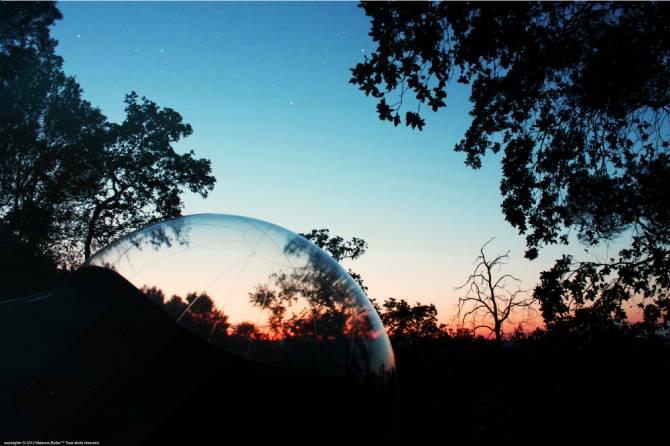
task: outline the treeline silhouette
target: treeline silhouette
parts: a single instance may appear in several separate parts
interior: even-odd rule
[[[0,297],[7,298],[27,288],[39,292],[62,283],[61,272],[76,267],[94,252],[117,238],[154,222],[180,215],[183,207],[182,194],[187,190],[205,198],[215,185],[209,160],[196,157],[193,151],[178,153],[174,144],[192,134],[192,128],[176,110],[163,107],[131,90],[123,99],[125,114],[122,123],[111,122],[100,110],[83,98],[83,90],[74,77],[63,71],[63,58],[57,54],[57,41],[51,37],[50,28],[62,15],[54,2],[0,2],[0,269],[3,281]]]
[[[476,441],[540,441],[550,435],[553,440],[571,441],[577,438],[584,440],[631,439],[638,441],[655,438],[668,411],[656,404],[670,397],[665,372],[670,368],[670,346],[665,338],[642,324],[600,325],[583,320],[581,324],[507,333],[502,342],[476,334],[470,329],[451,329],[437,320],[438,312],[433,304],[411,304],[403,299],[389,298],[382,303],[374,302],[391,340],[397,362],[399,383],[394,403],[397,408],[393,437],[398,441],[417,442],[443,437],[458,443]],[[313,333],[302,331],[305,326],[314,326],[312,321],[294,317],[282,322],[281,327],[266,320],[262,327],[247,321],[232,325],[207,294],[190,293],[184,298],[175,295],[168,300],[157,288],[143,288],[143,293],[176,319],[180,317],[183,326],[227,350],[245,354],[251,340],[258,345],[313,340]],[[622,432],[621,424],[629,427]]]
[[[471,122],[452,149],[464,155],[464,165],[479,170],[487,153],[500,155],[501,208],[505,218],[526,240],[525,258],[536,259],[544,246],[574,244],[575,236],[587,249],[617,240],[621,248],[604,256],[562,255],[543,272],[533,294],[546,324],[563,324],[579,312],[598,324],[614,320],[626,323],[632,305],[648,323],[667,329],[670,318],[670,197],[665,191],[670,190],[670,27],[670,5],[666,2],[423,2],[361,2],[360,6],[368,17],[374,48],[352,69],[350,83],[377,102],[376,111],[380,120],[421,130],[427,125],[427,110],[437,112],[447,106],[455,82],[468,86]]]
[[[352,372],[365,381],[372,374],[378,379],[388,381],[394,377],[393,361],[385,358],[391,354],[383,340],[384,330],[379,321],[375,322],[373,308],[350,280],[333,267],[335,262],[310,249],[302,251],[310,256],[306,265],[286,272],[280,271],[271,274],[266,282],[257,284],[246,296],[252,311],[246,316],[254,320],[229,321],[229,316],[216,306],[214,298],[205,292],[188,292],[184,298],[175,294],[167,300],[164,292],[155,286],[140,288],[145,297],[159,306],[176,322],[209,343],[244,358],[278,366],[288,364],[297,369],[303,368],[306,373],[327,373],[343,374]],[[289,242],[286,248],[296,251],[308,245],[303,242]]]

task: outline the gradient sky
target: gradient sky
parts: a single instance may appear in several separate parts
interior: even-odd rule
[[[499,157],[486,156],[482,170],[474,171],[463,165],[464,156],[451,150],[469,124],[468,88],[454,85],[447,99],[448,107],[435,114],[426,113],[427,125],[422,133],[378,121],[374,102],[348,83],[351,68],[375,48],[368,34],[370,21],[354,3],[58,3],[64,17],[52,30],[68,74],[76,76],[87,98],[113,121],[123,120],[123,95],[133,90],[163,106],[175,108],[193,128],[195,133],[177,147],[211,159],[217,186],[207,200],[186,194],[184,214],[207,212],[238,214],[266,220],[297,232],[323,227],[346,238],[358,235],[369,243],[369,252],[349,266],[363,275],[373,298],[391,297],[436,304],[443,322],[449,322],[459,293],[454,288],[466,280],[481,245],[493,236],[490,254],[512,251],[507,271],[521,277],[524,288],[533,288],[540,274],[563,250],[554,247],[544,250],[538,260],[530,262],[523,258],[524,240],[503,218],[501,209]]]

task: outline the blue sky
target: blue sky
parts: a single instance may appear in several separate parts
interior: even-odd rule
[[[123,95],[133,90],[163,106],[174,108],[193,126],[194,134],[179,144],[180,151],[190,149],[211,160],[217,186],[208,199],[186,195],[184,213],[217,212],[261,218],[297,232],[324,227],[346,238],[357,236],[369,241],[369,252],[349,266],[363,275],[373,298],[391,297],[436,304],[442,320],[448,322],[459,293],[453,289],[466,280],[480,246],[492,236],[491,254],[511,250],[512,259],[507,271],[522,278],[526,289],[533,287],[542,269],[551,265],[561,249],[547,248],[534,263],[523,259],[524,240],[504,220],[501,209],[499,157],[487,156],[482,169],[476,172],[463,165],[463,156],[451,150],[469,125],[468,89],[455,85],[447,98],[448,107],[436,114],[427,114],[427,125],[421,133],[378,121],[374,102],[348,83],[351,68],[375,47],[368,36],[369,21],[355,3],[58,3],[64,17],[52,30],[68,74],[76,76],[87,98],[115,122],[123,119]]]

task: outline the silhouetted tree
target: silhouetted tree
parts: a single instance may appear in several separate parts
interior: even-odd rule
[[[82,91],[75,79],[62,73],[62,59],[55,54],[56,41],[49,37],[49,28],[61,15],[52,3],[1,3],[0,9],[0,232],[36,248],[62,265],[76,265],[94,250],[127,233],[161,219],[178,216],[183,205],[180,195],[186,189],[205,197],[214,185],[209,160],[195,158],[192,152],[178,154],[172,145],[192,133],[191,128],[175,110],[160,107],[146,98],[139,99],[134,92],[126,96],[126,117],[122,124],[109,123],[99,110],[81,98]]]
[[[524,312],[526,317],[533,312],[533,299],[520,289],[509,290],[510,281],[518,283],[521,281],[510,274],[504,274],[497,276],[502,266],[506,264],[509,257],[509,251],[505,254],[490,258],[486,257],[485,248],[493,239],[484,244],[480,250],[480,255],[475,259],[476,264],[473,272],[464,284],[457,289],[466,289],[466,296],[459,298],[457,316],[461,327],[470,329],[474,335],[479,329],[485,329],[494,334],[497,341],[502,341],[504,324],[511,321],[511,317],[516,313]]]
[[[268,277],[268,283],[259,284],[249,295],[250,301],[253,305],[269,312],[268,323],[273,336],[279,338],[336,339],[348,334],[364,338],[372,336],[372,328],[369,315],[370,307],[366,304],[365,296],[342,275],[342,270],[338,264],[324,257],[301,237],[296,237],[286,243],[284,253],[298,258],[305,257],[306,263],[287,272],[279,270]],[[359,255],[353,251],[349,251],[355,259]],[[339,247],[343,246],[341,241],[335,244]],[[342,258],[343,254],[336,257]]]
[[[177,319],[182,325],[208,339],[215,337],[227,335],[227,331],[230,326],[227,315],[217,309],[211,297],[205,292],[198,293],[191,292],[186,295],[186,307]]]
[[[380,119],[400,124],[402,107],[413,101],[417,109],[404,114],[405,125],[422,129],[425,123],[419,108],[425,104],[434,111],[446,106],[447,90],[452,80],[471,85],[472,123],[454,150],[466,153],[466,164],[477,170],[485,153],[503,151],[501,191],[504,198],[502,206],[506,219],[527,238],[526,258],[535,259],[542,244],[567,243],[570,229],[575,228],[582,242],[591,245],[628,233],[633,243],[616,257],[597,262],[575,262],[571,256],[558,260],[536,291],[547,323],[570,316],[570,301],[597,308],[609,317],[623,318],[622,303],[637,295],[645,296],[645,316],[668,320],[667,294],[670,289],[670,199],[669,117],[670,111],[670,7],[664,2],[528,2],[515,4],[451,2],[366,2],[361,5],[372,21],[370,35],[379,46],[353,69],[351,83],[378,100],[377,109]]]
[[[270,275],[268,284],[260,284],[249,295],[252,305],[269,312],[268,321],[272,336],[276,338],[303,338],[313,339],[318,336],[326,339],[342,335],[347,319],[352,317],[353,298],[341,282],[336,272],[327,267],[311,263],[290,273],[280,272]]]
[[[379,310],[379,314],[389,335],[394,341],[410,342],[417,339],[433,339],[446,334],[445,328],[444,324],[437,324],[437,310],[434,304],[424,305],[417,302],[412,307],[408,302],[403,299],[388,298],[384,302]]]
[[[143,286],[140,290],[148,299],[156,304],[164,310],[175,320],[183,326],[205,338],[216,342],[216,338],[227,336],[230,325],[228,318],[222,311],[217,309],[211,297],[205,292],[198,293],[194,292],[189,292],[184,299],[177,295],[173,295],[166,303],[164,291],[154,286]]]
[[[256,325],[250,322],[241,322],[234,326],[232,331],[232,335],[252,339],[264,339],[265,335],[256,327]]]
[[[464,340],[470,340],[474,339],[475,335],[471,329],[461,326],[457,327],[448,329],[447,332],[451,339]]]
[[[405,300],[387,299],[381,306],[375,299],[369,298],[371,303],[383,322],[388,334],[394,341],[407,342],[417,339],[435,338],[446,333],[446,326],[437,323],[437,310],[433,304],[427,305],[417,304],[410,306]],[[348,241],[339,236],[331,236],[328,229],[314,230],[309,233],[300,235],[326,251],[338,262],[344,259],[355,259],[364,254],[367,248],[367,244],[364,240],[355,237]],[[361,276],[349,269],[349,273],[359,284],[363,290],[367,292],[367,288],[364,284]],[[277,307],[274,312],[279,312],[283,307]],[[283,289],[292,289],[284,283]],[[261,293],[261,297],[266,299],[267,295]],[[308,325],[302,324],[303,328],[308,329]],[[301,288],[293,286],[293,291]],[[274,302],[270,298],[267,302]],[[328,289],[325,283],[324,289]]]
[[[165,305],[165,295],[163,291],[155,286],[149,287],[145,285],[140,290],[149,300],[159,306]]]
[[[215,307],[214,303],[211,297],[206,293],[201,293],[191,292],[186,294],[186,301],[188,305],[187,309],[194,313],[205,314],[209,313],[214,311]]]
[[[138,102],[138,96],[134,92],[126,96],[126,118],[121,125],[111,124],[110,129],[111,143],[93,160],[99,168],[89,173],[96,181],[92,190],[87,192],[87,200],[78,207],[78,221],[84,230],[84,255],[87,259],[93,247],[103,246],[119,236],[158,220],[180,216],[183,205],[180,196],[184,188],[205,197],[213,187],[215,180],[210,174],[210,160],[195,158],[192,151],[185,154],[177,154],[172,145],[192,132],[191,126],[183,122],[180,114],[169,108],[162,108],[145,98]]]
[[[314,229],[308,233],[300,233],[299,235],[311,241],[316,245],[328,252],[337,262],[347,259],[353,260],[363,255],[366,251],[368,246],[365,240],[355,237],[348,241],[339,236],[331,236],[329,229]],[[363,291],[367,292],[368,288],[365,285],[361,275],[349,269],[347,270],[352,277],[360,286]]]
[[[279,338],[285,337],[284,319],[288,307],[297,300],[297,291],[289,290],[291,291],[284,290],[284,298],[280,299],[277,291],[273,290],[266,284],[259,284],[249,295],[251,304],[262,309],[269,310],[270,314],[267,322],[273,336]]]
[[[164,303],[164,309],[172,318],[176,320],[186,311],[187,305],[179,296],[173,295],[168,301]]]
[[[68,209],[63,203],[70,201],[84,181],[78,169],[81,160],[87,158],[86,152],[99,150],[103,145],[106,122],[103,114],[81,98],[81,89],[73,77],[66,76],[62,70],[62,58],[55,54],[56,41],[49,36],[49,26],[62,17],[53,3],[15,3],[1,2],[0,7],[0,226],[3,233],[44,253],[52,251],[53,243],[63,238],[59,222],[70,219]]]

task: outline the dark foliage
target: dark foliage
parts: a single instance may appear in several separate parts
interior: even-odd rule
[[[331,236],[329,229],[313,229],[308,233],[300,233],[299,235],[311,241],[316,245],[327,252],[338,262],[347,259],[353,260],[363,255],[366,251],[368,246],[365,240],[355,237],[348,241],[339,236]],[[367,292],[368,288],[365,285],[361,275],[349,269],[348,271],[351,276],[360,286],[363,291]]]
[[[657,339],[645,339],[618,331],[594,331],[587,338],[579,334],[542,332],[518,337],[499,344],[485,339],[468,336],[446,337],[423,343],[394,343],[399,375],[399,413],[395,439],[400,443],[415,444],[433,442],[439,439],[457,444],[490,442],[521,443],[551,442],[568,443],[580,440],[589,442],[622,441],[634,444],[662,442],[665,435],[662,427],[669,414],[664,402],[670,395],[662,377],[670,367],[670,349]]]
[[[466,153],[466,164],[477,169],[485,153],[503,151],[501,188],[505,218],[527,238],[527,258],[535,258],[542,244],[567,243],[572,227],[584,243],[594,245],[624,234],[632,243],[615,257],[598,262],[575,262],[570,256],[558,261],[536,292],[548,323],[574,315],[574,310],[595,307],[594,312],[607,318],[622,319],[622,303],[638,295],[648,299],[643,305],[648,323],[667,321],[667,296],[670,285],[670,202],[666,191],[670,189],[669,127],[670,105],[670,7],[662,2],[541,2],[511,3],[425,2],[399,3],[365,2],[361,6],[372,20],[370,36],[378,43],[377,50],[354,68],[351,83],[378,100],[377,111],[380,118],[398,125],[409,95],[418,103],[417,111],[407,111],[404,122],[413,128],[422,128],[421,104],[436,111],[445,106],[450,81],[471,85],[472,123],[454,150]]]
[[[376,302],[373,302],[376,308],[387,332],[392,341],[395,345],[420,342],[436,339],[446,335],[446,325],[437,323],[437,310],[434,304],[424,305],[417,302],[413,306],[403,299],[387,298],[380,307]]]
[[[0,7],[0,232],[5,250],[9,246],[24,245],[59,266],[75,266],[97,249],[118,237],[155,221],[179,215],[182,207],[181,194],[185,189],[206,197],[214,184],[209,160],[195,158],[193,152],[178,154],[172,145],[193,131],[177,112],[169,108],[163,108],[133,92],[125,96],[126,118],[121,124],[110,123],[100,111],[82,98],[82,90],[76,80],[62,72],[63,59],[55,53],[57,42],[49,37],[49,26],[62,17],[53,3],[2,3]]]

